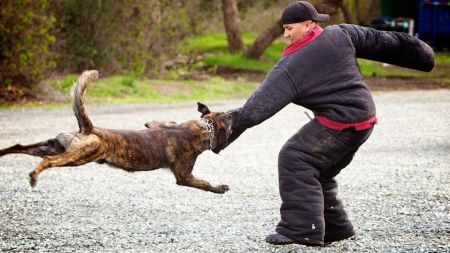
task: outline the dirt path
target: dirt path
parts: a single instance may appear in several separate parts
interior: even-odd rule
[[[266,234],[273,230],[279,219],[279,204],[277,170],[278,151],[287,139],[308,121],[303,108],[291,105],[264,123],[249,130],[218,156],[208,151],[199,157],[193,173],[214,183],[227,183],[232,189],[222,196],[176,185],[174,177],[165,170],[136,173],[128,173],[99,164],[90,164],[75,168],[54,168],[43,173],[36,188],[31,190],[27,181],[27,175],[41,159],[32,157],[13,155],[0,158],[0,251],[25,252],[194,252],[198,253],[223,252],[409,252],[450,252],[450,90],[429,90],[431,91],[374,92],[379,121],[372,136],[357,154],[352,164],[339,175],[340,194],[358,233],[354,239],[319,248],[292,245],[274,247],[263,242]],[[17,143],[29,143],[52,137],[59,132],[77,130],[77,124],[69,106],[62,109],[0,110],[0,148]],[[199,117],[195,103],[151,106],[141,105],[97,107],[86,105],[94,125],[110,128],[143,129],[144,122],[151,120],[174,120],[179,122]],[[244,101],[229,101],[209,105],[212,110],[227,110],[241,106]]]

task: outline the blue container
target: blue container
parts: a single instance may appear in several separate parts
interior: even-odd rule
[[[420,39],[428,43],[432,46],[438,49],[445,47],[450,49],[450,0],[421,0],[419,8],[418,29],[418,34]]]

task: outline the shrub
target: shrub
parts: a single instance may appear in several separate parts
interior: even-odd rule
[[[42,78],[45,71],[55,66],[55,62],[51,60],[51,55],[50,48],[56,39],[50,32],[55,23],[55,18],[49,12],[49,0],[2,0],[0,3],[0,88],[12,85],[17,86],[29,86]]]

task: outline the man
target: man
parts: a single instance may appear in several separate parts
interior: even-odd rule
[[[286,142],[279,154],[279,188],[282,201],[280,210],[281,218],[276,228],[276,233],[266,236],[266,242],[273,244],[289,244],[293,243],[318,246],[352,237],[355,233],[353,227],[344,209],[342,201],[337,198],[337,183],[334,177],[350,163],[357,150],[369,137],[377,120],[374,102],[356,61],[357,57],[385,62],[424,71],[431,71],[434,66],[434,53],[430,47],[416,38],[403,33],[379,31],[369,28],[348,24],[329,26],[322,30],[318,23],[328,21],[328,15],[318,13],[312,5],[305,1],[296,1],[287,6],[282,13],[282,21],[285,31],[283,36],[292,42],[284,51],[282,58],[268,74],[260,87],[255,91],[242,108],[232,111],[234,120],[229,144],[247,129],[266,120],[290,103],[299,105],[311,110],[315,117]]]

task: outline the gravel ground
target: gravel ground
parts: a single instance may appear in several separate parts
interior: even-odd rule
[[[211,182],[229,184],[231,189],[224,196],[176,185],[174,177],[166,170],[130,173],[93,163],[77,168],[56,168],[43,172],[36,188],[32,190],[28,184],[28,173],[40,162],[39,158],[21,155],[11,155],[0,158],[0,251],[77,252],[243,252],[450,252],[450,90],[379,92],[374,93],[378,111],[379,123],[371,137],[357,154],[352,164],[339,174],[340,195],[357,230],[356,238],[319,248],[298,245],[272,246],[264,242],[265,235],[273,230],[278,221],[280,200],[278,194],[277,163],[278,151],[286,140],[308,120],[299,106],[289,106],[264,123],[247,131],[234,144],[217,156],[209,151],[201,155],[197,161],[194,174]],[[0,148],[17,143],[31,143],[52,137],[59,132],[77,130],[77,123],[68,106],[62,109],[0,110]],[[108,128],[142,129],[145,121],[152,120],[174,120],[179,122],[199,117],[194,103],[177,105],[141,105],[96,107],[88,104],[87,109],[95,125]],[[209,104],[212,110],[226,110],[241,106],[244,100]]]

